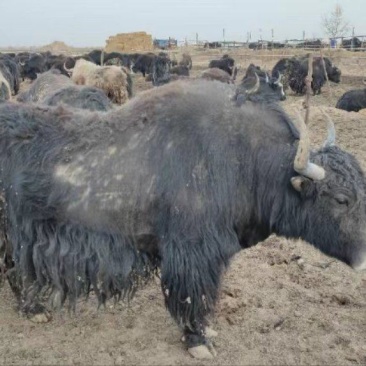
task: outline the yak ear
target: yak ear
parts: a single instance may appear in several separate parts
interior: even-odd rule
[[[309,179],[303,176],[296,176],[291,178],[291,183],[294,189],[299,192],[303,192],[308,188],[311,183]]]

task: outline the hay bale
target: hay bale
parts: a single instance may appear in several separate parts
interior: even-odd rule
[[[73,47],[67,45],[63,42],[61,41],[55,41],[50,44],[44,46],[40,48],[40,52],[44,52],[49,51],[53,54],[58,54],[69,53],[73,51]]]
[[[133,33],[121,33],[114,36],[110,36],[106,43],[105,51],[108,52],[122,52],[122,53],[126,52],[147,51],[153,51],[153,45],[152,36],[144,32],[135,32]]]

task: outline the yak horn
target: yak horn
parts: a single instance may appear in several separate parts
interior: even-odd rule
[[[236,78],[238,71],[238,67],[234,67],[233,74],[231,79],[233,82],[237,79]]]
[[[278,74],[278,79],[273,83],[277,85],[281,82],[282,76],[282,75],[279,71]]]
[[[254,73],[256,78],[256,82],[254,86],[250,89],[249,90],[245,90],[246,94],[249,95],[254,94],[259,90],[260,84],[260,80],[257,74],[258,73]]]
[[[65,60],[63,67],[67,72],[71,74],[73,72],[73,68],[69,69],[66,67],[66,62]]]
[[[328,147],[333,146],[335,145],[336,137],[336,132],[334,123],[330,116],[324,111],[322,111],[325,116],[327,119],[327,128],[328,134],[327,132],[327,137],[323,145],[323,147]]]
[[[297,151],[294,162],[294,170],[301,175],[309,178],[313,180],[321,180],[325,178],[325,170],[321,167],[309,161],[310,155],[310,143],[308,134],[306,126],[302,116],[298,113],[299,120],[297,125],[300,134],[300,138]]]
[[[268,85],[269,82],[269,76],[267,72],[264,74],[266,75],[265,80]]]
[[[26,65],[26,62],[23,62],[19,61],[19,65],[23,67]]]

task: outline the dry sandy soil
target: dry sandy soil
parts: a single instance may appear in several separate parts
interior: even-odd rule
[[[234,259],[223,280],[220,300],[212,325],[220,334],[214,341],[218,355],[216,359],[202,362],[191,358],[180,341],[180,333],[164,307],[157,278],[138,292],[131,304],[108,304],[106,309],[97,310],[95,298],[88,302],[80,301],[76,314],[71,315],[64,311],[54,315],[52,322],[45,324],[34,324],[19,315],[15,307],[16,302],[7,284],[0,291],[0,364],[41,365],[112,365],[116,364],[133,365],[149,364],[154,365],[289,365],[300,364],[323,365],[341,365],[366,364],[366,275],[356,273],[341,263],[323,255],[304,242],[287,240],[273,236],[263,243],[240,253]],[[346,58],[336,59],[344,74],[341,85],[331,85],[331,92],[325,87],[323,95],[313,97],[310,128],[312,140],[315,146],[321,143],[326,134],[324,117],[319,107],[323,107],[336,123],[338,145],[355,154],[366,171],[366,113],[347,113],[334,108],[337,99],[346,90],[361,86],[362,77],[366,75],[366,60]],[[262,58],[253,53],[253,57],[234,55],[244,68],[251,62],[270,68],[277,59],[269,57]],[[197,74],[207,66],[207,60],[213,57],[213,53],[194,54],[193,61],[195,67],[192,74]],[[301,108],[303,98],[290,95],[284,103],[285,109],[292,113],[294,108]],[[151,87],[138,76],[136,80],[136,92]]]

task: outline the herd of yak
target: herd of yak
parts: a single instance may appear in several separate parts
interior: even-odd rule
[[[216,353],[210,338],[217,335],[209,326],[207,317],[214,312],[219,295],[221,278],[232,257],[241,250],[257,244],[274,234],[288,238],[302,238],[325,253],[342,261],[356,270],[366,270],[366,179],[355,157],[336,146],[334,126],[328,116],[329,134],[320,150],[310,150],[307,128],[301,116],[295,121],[281,107],[287,86],[299,94],[305,93],[306,58],[292,58],[280,61],[270,74],[251,64],[239,84],[234,84],[237,71],[234,60],[228,55],[212,61],[199,78],[189,79],[192,61],[187,54],[175,65],[166,54],[127,55],[96,52],[76,58],[39,54],[1,55],[0,152],[0,273],[6,277],[18,301],[20,310],[35,322],[50,321],[50,308],[59,308],[66,303],[74,310],[79,297],[93,292],[102,305],[109,298],[131,298],[140,285],[159,272],[165,305],[183,333],[182,339],[192,356],[201,359],[212,358]],[[328,60],[313,59],[313,93],[320,92],[326,78],[339,83],[340,71]],[[149,78],[155,87],[134,96],[131,74],[139,72]],[[34,80],[28,90],[18,94],[20,81],[26,78]],[[7,100],[17,94],[17,102]]]
[[[73,57],[54,55],[48,52],[38,53],[0,54],[0,102],[7,100],[18,93],[21,80],[28,79],[35,81],[28,91],[20,94],[16,99],[20,102],[35,102],[47,105],[67,104],[74,107],[95,110],[107,110],[112,107],[112,103],[123,104],[133,96],[133,89],[131,73],[140,73],[156,87],[176,80],[189,78],[193,62],[189,54],[183,54],[179,62],[170,59],[167,53],[162,52],[157,55],[152,53],[140,54],[122,54],[117,52],[107,53],[95,50],[83,56]],[[274,67],[270,76],[258,67],[252,64],[248,67],[245,75],[238,87],[238,94],[245,94],[245,98],[264,98],[260,95],[269,91],[268,86],[274,90],[281,88],[277,95],[280,100],[285,98],[285,94],[288,87],[297,94],[303,95],[307,89],[305,81],[308,71],[308,56],[282,58]],[[202,72],[201,77],[208,79],[234,84],[238,69],[233,58],[226,54],[221,59],[213,60],[209,63],[208,69]],[[314,94],[320,94],[321,90],[327,79],[336,83],[340,82],[341,71],[326,57],[322,58],[316,57],[313,62],[313,70],[312,89]],[[358,111],[366,107],[366,89],[346,91],[335,106],[346,111]],[[247,90],[246,85],[257,81],[261,84]]]
[[[304,40],[292,45],[287,42],[264,41],[264,40],[246,43],[249,50],[258,50],[265,49],[270,50],[287,48],[314,49],[328,48],[330,43],[323,43],[321,39],[315,39],[313,40]],[[357,37],[353,37],[349,39],[342,39],[340,44],[340,48],[351,51],[364,51],[366,46],[366,42],[362,40]],[[223,47],[223,43],[215,41],[216,42],[208,42],[204,43],[204,48],[217,49]]]

